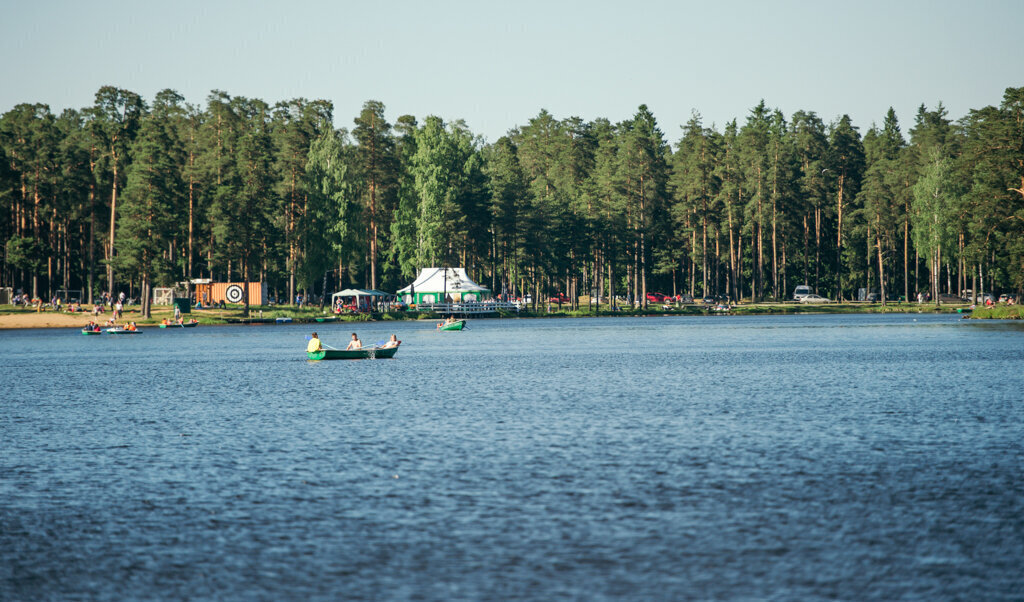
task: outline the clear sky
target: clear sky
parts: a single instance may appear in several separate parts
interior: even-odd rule
[[[706,126],[744,117],[761,98],[788,116],[798,109],[815,111],[827,122],[847,112],[864,133],[892,105],[906,134],[918,106],[943,103],[955,119],[972,109],[1000,102],[1004,88],[1024,86],[1024,0],[914,0],[654,2],[638,1],[463,1],[263,2],[202,0],[150,1],[2,1],[0,16],[0,113],[23,101],[47,103],[53,111],[90,106],[99,86],[112,85],[138,92],[149,102],[160,89],[174,88],[193,104],[203,104],[211,89],[273,102],[299,97],[328,99],[334,103],[336,126],[348,127],[366,99],[383,101],[390,121],[403,114],[465,120],[471,130],[492,141],[546,109],[557,117],[625,119],[646,103],[673,144],[693,110],[701,112]]]

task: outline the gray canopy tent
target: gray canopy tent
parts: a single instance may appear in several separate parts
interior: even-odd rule
[[[358,310],[365,311],[370,311],[376,304],[390,302],[396,300],[396,296],[382,291],[371,289],[346,289],[332,294],[332,307],[354,305]]]

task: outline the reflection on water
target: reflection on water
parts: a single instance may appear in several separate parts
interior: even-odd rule
[[[433,323],[315,324],[327,345],[342,346],[354,328],[366,344],[397,333],[403,344],[393,361],[307,362],[303,351],[310,326],[218,327],[147,332],[137,337],[82,337],[71,331],[0,332],[0,380],[6,389],[0,415],[0,598],[305,598],[548,599],[553,598],[1012,599],[1024,591],[1024,481],[1020,477],[1024,423],[1024,335],[1016,324],[967,322],[951,317],[902,315],[511,320],[473,320],[465,332],[436,332]]]

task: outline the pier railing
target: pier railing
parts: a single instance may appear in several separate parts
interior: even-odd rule
[[[421,303],[416,305],[416,309],[420,311],[430,311],[442,314],[481,314],[494,313],[500,311],[518,312],[521,306],[515,302],[482,301],[478,302],[438,303]]]

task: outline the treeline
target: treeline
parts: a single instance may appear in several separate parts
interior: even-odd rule
[[[459,121],[403,116],[389,124],[381,102],[367,101],[349,129],[336,129],[330,101],[295,99],[274,104],[213,91],[203,107],[192,106],[173,90],[161,91],[149,104],[131,91],[103,86],[90,107],[53,114],[45,104],[20,104],[0,117],[0,231],[4,253],[0,283],[49,297],[59,289],[81,289],[88,300],[101,291],[133,290],[148,302],[151,288],[192,279],[265,281],[276,296],[292,299],[298,291],[317,294],[347,285],[394,290],[407,284],[420,266],[460,265],[498,294],[623,296],[643,303],[648,291],[761,300],[789,298],[795,285],[807,283],[824,296],[850,300],[860,288],[880,291],[883,297],[959,294],[964,290],[1020,290],[1024,284],[1024,88],[1008,88],[1000,105],[973,110],[955,123],[943,107],[919,108],[907,138],[892,110],[862,135],[845,115],[829,123],[808,110],[786,116],[760,102],[741,123],[734,119],[716,130],[695,113],[672,148],[646,105],[625,121],[557,119],[545,111],[489,145]]]

